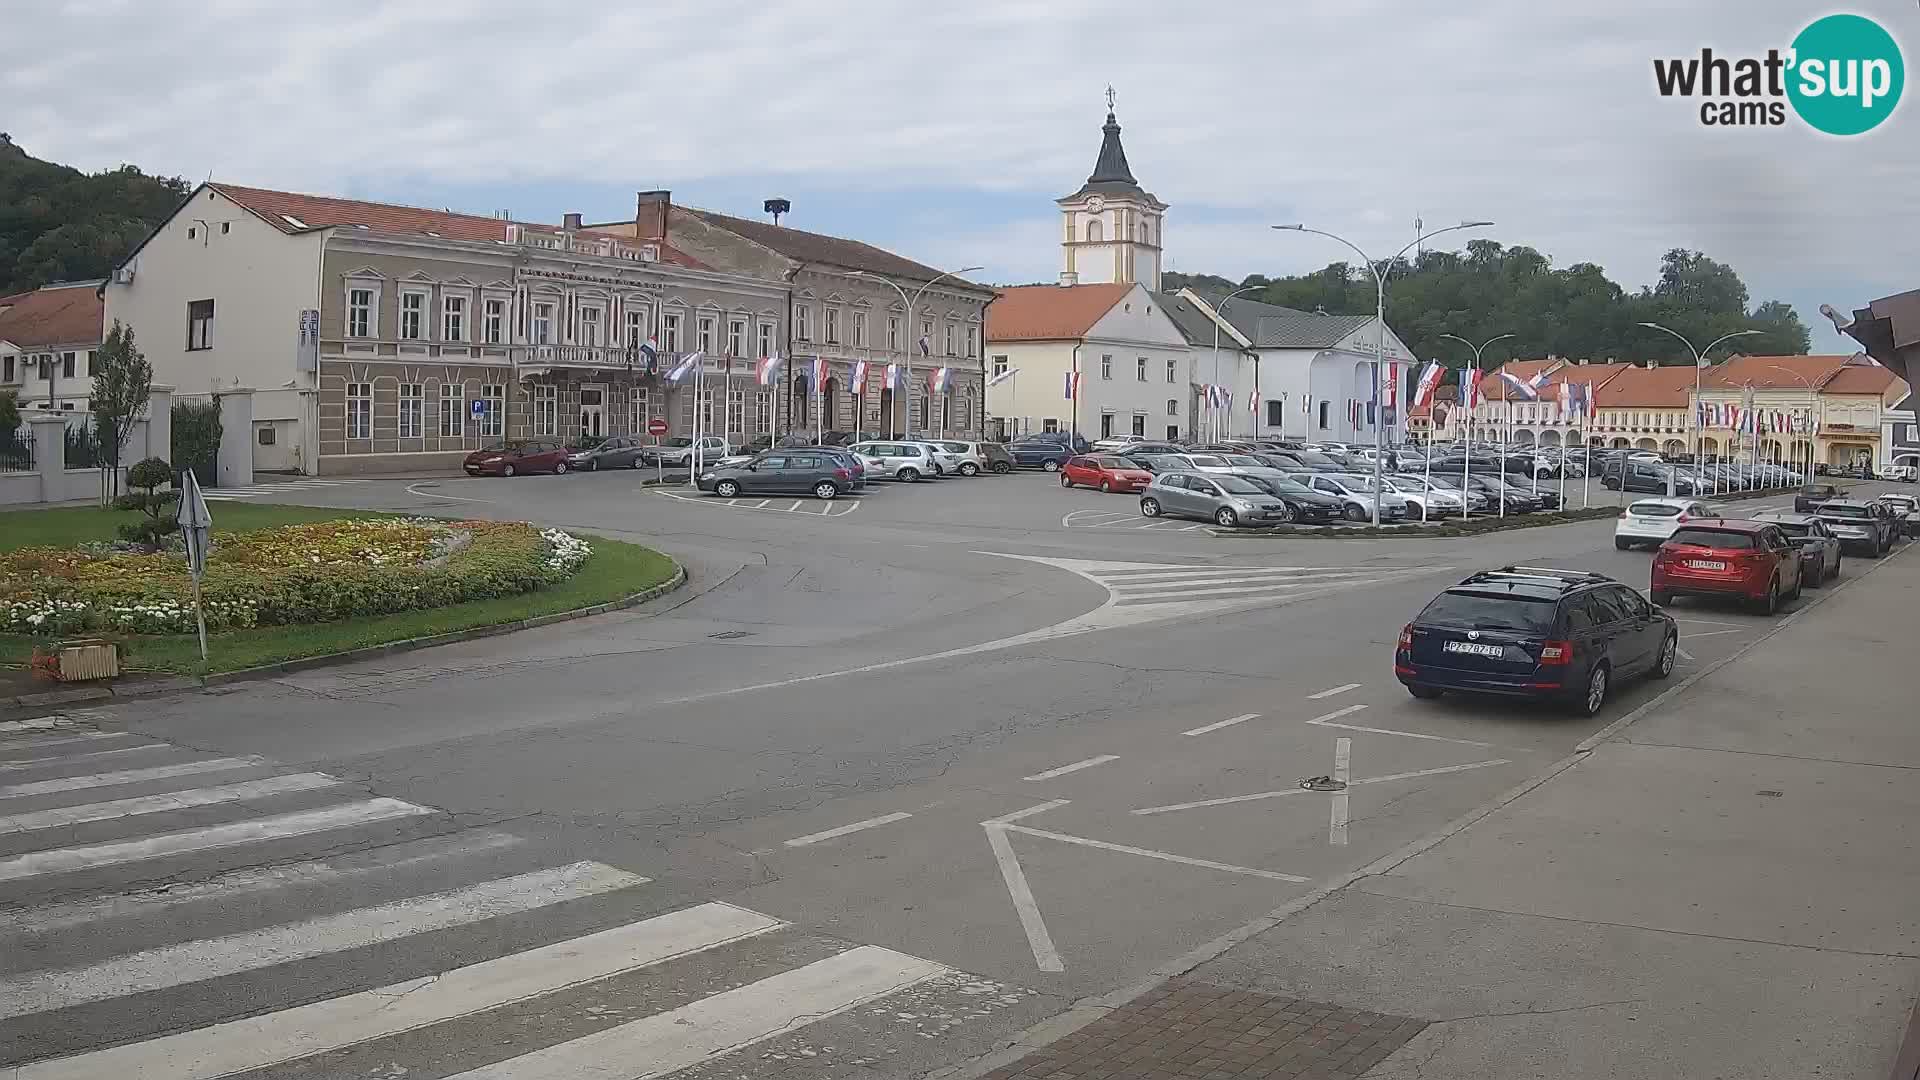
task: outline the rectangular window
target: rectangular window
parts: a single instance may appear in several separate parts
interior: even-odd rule
[[[956,338],[955,333],[956,327],[951,323],[945,323],[942,330],[943,336],[942,355],[954,356]]]
[[[715,321],[712,317],[702,316],[697,319],[697,347],[702,353],[712,355],[714,350],[714,343]]]
[[[1169,441],[1176,441],[1179,437],[1179,427],[1176,425],[1167,425],[1165,438]]]
[[[966,329],[966,356],[971,357],[978,355],[978,337],[979,327],[970,325]]]
[[[702,425],[704,430],[711,431],[715,429],[718,418],[716,411],[716,393],[711,389],[702,388],[699,392],[700,406],[702,414]]]
[[[579,344],[589,347],[596,347],[602,344],[601,330],[602,310],[598,307],[582,306],[579,312],[580,329]]]
[[[756,421],[756,430],[763,433],[771,432],[773,425],[773,394],[769,391],[761,391],[756,393],[755,411]]]
[[[1177,399],[1168,399],[1166,407],[1166,415],[1174,417],[1179,417],[1179,404]]]
[[[745,357],[745,340],[746,324],[744,320],[734,319],[729,321],[727,354],[732,357]]]
[[[533,435],[551,437],[557,435],[557,387],[552,385],[536,385],[532,388],[533,410]]]
[[[1136,382],[1144,382],[1148,381],[1148,367],[1149,361],[1147,357],[1138,357],[1136,361]]]
[[[1132,418],[1131,431],[1133,435],[1144,437],[1145,433],[1146,417],[1144,413],[1135,413]]]
[[[997,355],[992,358],[992,377],[998,377],[1006,374],[1009,367],[1009,357],[1005,355]]]
[[[669,313],[662,317],[664,336],[664,347],[668,354],[677,354],[681,347],[681,330],[682,316],[678,313]]]
[[[1279,427],[1283,425],[1283,401],[1268,400],[1266,404],[1266,424],[1271,427]]]
[[[504,434],[505,420],[505,387],[501,384],[487,384],[480,387],[481,398],[484,402],[484,411],[480,421],[479,435],[483,438],[499,438]]]
[[[626,343],[636,347],[647,340],[647,310],[643,308],[628,308],[625,313],[626,327]]]
[[[449,295],[443,297],[442,305],[443,313],[443,328],[442,339],[451,342],[461,342],[466,340],[465,318],[467,307],[467,298],[463,296]]]
[[[806,305],[795,305],[794,312],[794,338],[798,341],[812,341],[811,309]]]
[[[887,349],[891,351],[898,351],[900,347],[901,320],[897,317],[889,317],[887,325]]]
[[[746,391],[742,389],[729,389],[727,397],[727,431],[731,434],[744,434],[745,428]]]
[[[1110,438],[1114,435],[1115,416],[1112,412],[1102,413],[1100,420],[1100,434],[1102,438]]]
[[[757,329],[758,356],[762,358],[773,356],[774,350],[775,325],[770,322],[759,322]]]
[[[75,378],[75,353],[69,351],[62,354],[62,376],[65,378]]]
[[[464,433],[466,408],[464,383],[448,382],[441,384],[439,402],[439,435],[443,438],[460,438]]]
[[[1176,383],[1177,367],[1177,360],[1173,358],[1169,358],[1166,362],[1166,383],[1171,384]]]
[[[424,413],[424,396],[422,383],[401,383],[398,389],[398,436],[403,439],[422,437]]]
[[[347,383],[346,392],[346,439],[371,439],[372,419],[372,388],[370,382]]]
[[[1318,428],[1325,429],[1329,427],[1329,422],[1330,402],[1322,400],[1318,405]]]
[[[187,308],[188,329],[186,347],[188,351],[212,349],[213,339],[214,299],[189,301]]]
[[[410,291],[401,293],[400,322],[399,337],[405,340],[422,340],[425,336],[425,328],[424,319],[428,297],[428,293],[417,291]]]
[[[1109,382],[1112,378],[1112,361],[1113,359],[1111,355],[1103,355],[1101,359],[1101,378]]]
[[[553,345],[555,305],[551,302],[540,302],[533,305],[533,315],[530,335],[532,345]]]
[[[483,339],[486,344],[501,344],[504,339],[504,331],[506,300],[491,298],[485,300],[484,309]]]
[[[851,342],[856,347],[866,347],[868,343],[867,324],[867,312],[857,310],[851,313]]]
[[[824,317],[825,325],[825,339],[828,344],[839,344],[839,339],[840,312],[838,308],[829,307],[825,309]]]

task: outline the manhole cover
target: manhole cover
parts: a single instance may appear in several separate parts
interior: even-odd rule
[[[1325,775],[1301,779],[1299,783],[1301,787],[1308,790],[1322,792],[1335,792],[1347,790],[1347,782],[1337,780]]]
[[[729,640],[742,638],[753,636],[753,632],[737,630],[714,633],[707,636],[711,639],[720,640]]]

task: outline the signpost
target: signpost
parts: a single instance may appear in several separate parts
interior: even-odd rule
[[[197,480],[190,469],[182,473],[180,488],[181,496],[176,518],[185,538],[201,658],[204,665],[208,658],[205,621],[201,599],[201,580],[204,573],[209,542],[211,521],[210,514]]]
[[[470,417],[476,421],[483,421],[487,413],[488,403],[486,398],[474,398],[470,404]]]
[[[665,417],[652,417],[647,422],[645,431],[655,439],[656,454],[655,456],[657,473],[656,484],[664,483],[664,465],[657,451],[661,444],[661,438],[669,431],[669,425]]]

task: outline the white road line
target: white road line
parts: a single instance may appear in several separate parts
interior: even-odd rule
[[[323,773],[300,773],[231,784],[116,800],[53,808],[0,817],[0,834],[27,831],[164,812],[191,807],[259,799],[288,793],[321,789],[343,783],[339,779]]]
[[[1689,633],[1682,635],[1685,639],[1690,639],[1736,633],[1747,632],[1748,628],[1737,628],[1733,629],[1728,629],[1695,633]]]
[[[201,1080],[261,1068],[408,1031],[627,972],[780,928],[784,922],[726,904],[708,904],[384,987],[136,1043],[15,1068],[7,1080],[94,1080],[106,1076],[138,1077],[142,1080]]]
[[[1444,742],[1483,748],[1491,747],[1491,743],[1440,736],[1418,732],[1363,726],[1336,722],[1338,718],[1368,708],[1363,704],[1348,707],[1305,722],[1309,725],[1374,734],[1401,736],[1423,740]]]
[[[1004,815],[983,821],[982,825],[1005,825],[1042,813],[1047,812],[1070,803],[1068,799],[1055,799],[1041,803]]]
[[[7,722],[0,722],[0,733],[24,731],[39,731],[72,726],[72,721],[64,717],[44,717]]]
[[[1349,794],[1344,788],[1332,794],[1330,805],[1329,844],[1336,846],[1346,846],[1348,842],[1347,831],[1349,816]],[[1331,779],[1345,785],[1350,780],[1351,738],[1336,738],[1333,773]]]
[[[1221,588],[1191,589],[1166,593],[1141,595],[1125,589],[1116,589],[1118,607],[1168,602],[1179,603],[1219,597],[1268,597],[1280,599],[1291,593],[1338,591],[1346,582],[1293,581],[1284,583],[1258,584]]]
[[[115,731],[81,731],[73,729],[56,729],[39,734],[18,735],[0,741],[0,752],[39,750],[57,746],[91,743],[106,739],[136,737],[138,733]]]
[[[1041,781],[1051,779],[1117,760],[1119,755],[1106,754],[1093,757],[1022,778],[1026,781]]]
[[[76,969],[34,972],[0,980],[0,1018],[9,1018],[167,988],[451,928],[645,884],[649,879],[598,863],[584,861],[289,924],[145,950]]]
[[[418,496],[451,501],[482,503],[488,503],[494,501],[483,499],[448,495],[435,492],[418,490],[421,485],[415,484],[404,488],[409,493]]]
[[[269,759],[254,756],[210,759],[171,765],[62,778],[0,786],[0,798],[45,794],[96,787],[123,785],[204,773],[263,767],[273,764]]]
[[[1183,736],[1197,736],[1259,718],[1262,714],[1250,713],[1237,716],[1182,732]]]
[[[1750,629],[1767,624],[1738,624],[1729,622],[1700,619],[1687,616],[1675,616],[1676,621],[1683,623],[1695,623],[1703,625],[1726,627],[1733,627],[1743,629]]]
[[[989,822],[982,825],[1000,870],[1011,901],[1027,938],[1037,966],[1042,972],[1063,972],[1064,965],[1046,927],[1007,834],[1011,826],[1001,823]]]
[[[1295,585],[1369,576],[1369,571],[1333,571],[1315,574],[1250,574],[1237,572],[1212,572],[1172,577],[1157,575],[1146,577],[1107,578],[1103,582],[1116,591],[1125,594],[1140,594],[1206,587],[1222,587],[1232,585]]]
[[[1319,700],[1329,698],[1358,688],[1363,684],[1349,683],[1333,687],[1307,696],[1309,700]]]
[[[1294,883],[1308,882],[1309,878],[1206,860],[1075,836],[1015,825],[1001,827],[1010,831],[1098,849],[1136,855],[1208,869]]]
[[[665,1076],[836,1015],[951,971],[943,965],[872,945],[863,945],[826,959],[696,1001],[685,1006],[459,1074],[448,1080],[577,1080],[582,1077],[647,1078]]]
[[[771,501],[770,499],[762,499],[755,504],[755,508],[764,508],[768,506]]]
[[[1153,521],[1145,524],[1133,526],[1137,529],[1150,529],[1158,527],[1161,523],[1157,521]]]
[[[74,754],[57,755],[0,762],[0,771],[8,771],[43,768],[64,763],[88,762],[100,758],[159,749],[172,749],[167,743],[152,741],[139,746],[128,747]]]
[[[1696,657],[1685,649],[1676,646],[1676,655],[1682,659],[1691,662],[1695,661]]]
[[[1135,815],[1149,815],[1184,810],[1249,802],[1309,793],[1306,788],[1291,788],[1280,790],[1185,803],[1135,809],[1129,812]],[[1493,759],[1487,761],[1352,780],[1350,786],[1379,783],[1486,768],[1511,763],[1509,759]]]
[[[911,818],[913,814],[906,812],[897,812],[860,821],[836,828],[810,834],[785,841],[783,846],[792,847],[802,847],[879,826]]]
[[[1304,722],[1310,725],[1327,725],[1341,717],[1362,711],[1370,707],[1365,704],[1354,704],[1314,718]]]
[[[45,874],[66,872],[297,836],[436,812],[430,808],[388,798],[377,798],[323,808],[101,844],[31,852],[0,860],[0,882]]]
[[[1198,530],[1206,528],[1208,526],[1195,524],[1197,525],[1194,525],[1182,527],[1179,531],[1185,532]]]
[[[798,500],[794,500],[791,505],[787,508],[789,512],[797,512],[801,506],[801,502]]]

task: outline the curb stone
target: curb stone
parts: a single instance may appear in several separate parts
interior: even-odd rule
[[[433,647],[486,638],[632,608],[679,589],[688,582],[687,569],[676,561],[674,574],[664,582],[618,600],[577,609],[446,633],[419,637],[200,677],[175,677],[142,682],[120,689],[109,687],[85,687],[0,698],[0,713],[82,703],[95,703],[193,691]]]

